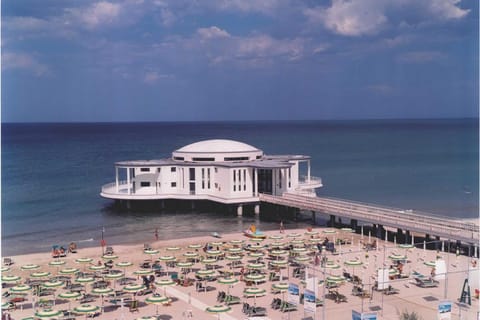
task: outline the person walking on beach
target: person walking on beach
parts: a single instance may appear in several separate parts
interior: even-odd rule
[[[284,233],[284,228],[283,221],[280,221],[280,233]]]
[[[156,228],[154,232],[155,239],[157,242],[159,238],[158,237],[158,228]]]

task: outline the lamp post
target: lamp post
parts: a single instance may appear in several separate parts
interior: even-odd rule
[[[105,247],[104,235],[105,229],[102,225],[102,232],[101,241],[102,253],[102,257],[105,253],[104,252],[104,245]]]

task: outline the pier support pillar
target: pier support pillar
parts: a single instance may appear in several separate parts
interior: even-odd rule
[[[237,216],[242,216],[243,214],[243,207],[242,205],[238,205],[237,210]]]
[[[127,209],[129,209],[130,211],[131,207],[131,202],[132,201],[128,200],[127,199],[126,204]]]
[[[335,225],[336,216],[334,215],[330,215],[330,219],[328,224],[330,227],[334,227]]]
[[[316,219],[316,215],[315,211],[312,210],[311,213],[312,221],[315,225]]]
[[[358,225],[358,221],[355,219],[351,219],[351,224],[350,222],[351,228],[351,229],[355,230],[355,232]]]
[[[259,215],[260,213],[260,204],[256,204],[254,207],[254,211],[255,215]]]
[[[164,208],[165,210],[165,201],[163,200],[162,199],[160,203],[162,211]]]
[[[404,243],[403,234],[403,230],[401,228],[397,228],[397,232],[396,237],[398,242],[400,243]]]
[[[377,238],[382,239],[384,238],[384,234],[385,230],[383,227],[384,226],[379,224],[374,226],[375,228],[375,233]]]
[[[435,236],[435,250],[438,250],[436,251],[440,250],[441,243],[440,238],[439,236]]]
[[[191,210],[195,210],[195,201],[191,201]]]
[[[405,236],[404,243],[410,243],[411,235],[409,230],[406,230],[405,232]]]

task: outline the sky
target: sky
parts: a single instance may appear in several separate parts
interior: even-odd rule
[[[186,0],[123,0],[119,1],[29,0],[2,0],[1,5],[1,122],[73,122],[267,120],[302,120],[478,117],[478,27],[479,9],[477,0]]]

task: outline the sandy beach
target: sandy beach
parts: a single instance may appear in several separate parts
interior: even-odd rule
[[[150,242],[151,251],[144,252],[144,244],[113,247],[113,269],[94,269],[110,259],[102,259],[102,247],[78,248],[77,253],[70,253],[65,257],[53,259],[51,253],[40,253],[8,257],[15,263],[2,269],[2,282],[9,276],[18,275],[20,279],[13,278],[5,283],[2,290],[2,306],[4,318],[8,312],[12,319],[22,319],[30,317],[46,308],[66,311],[80,306],[83,293],[92,299],[87,303],[99,309],[93,313],[100,319],[134,319],[156,315],[158,308],[158,319],[249,319],[248,315],[242,311],[244,302],[259,307],[264,307],[266,315],[256,319],[352,319],[352,310],[360,312],[377,312],[378,319],[398,319],[403,311],[416,312],[424,319],[437,319],[439,301],[448,300],[452,302],[451,319],[478,319],[479,303],[474,291],[479,288],[478,279],[479,265],[474,258],[456,254],[423,249],[423,241],[414,247],[406,244],[400,245],[340,229],[314,228],[310,230],[301,229],[265,232],[266,239],[260,242],[253,241],[242,234],[229,234],[216,238],[210,235],[202,237]],[[303,271],[315,278],[319,300],[325,295],[324,306],[317,306],[315,313],[307,311],[301,303],[295,310],[285,312],[272,308],[272,300],[277,299],[288,300],[288,292],[276,289],[274,284],[297,284],[300,289],[300,293],[304,293],[305,281]],[[34,280],[34,285],[72,269],[87,273],[83,278],[93,278],[80,284],[81,297],[74,299],[60,298],[68,290],[64,281],[56,286],[54,281],[47,282],[52,288],[47,290],[45,296],[33,296],[30,287],[24,288],[20,294],[13,291],[22,289],[21,284]],[[153,275],[152,264],[157,260],[153,293],[141,292],[134,295],[135,288],[117,298],[111,293],[105,293],[103,305],[101,296],[92,295],[94,287],[103,287],[99,281],[106,280],[106,287],[119,292],[126,286],[134,287],[143,283],[142,275]],[[426,279],[430,278],[436,260],[445,261],[447,272],[446,279],[439,279],[435,286],[421,287],[417,285],[421,274]],[[230,310],[224,313],[207,313],[206,308],[226,304],[216,301],[220,291],[239,298],[238,302],[229,306]],[[378,268],[388,268],[390,290],[383,291],[374,289]],[[471,305],[458,303],[466,277],[470,278]],[[316,243],[326,237],[335,244],[336,253],[324,250],[319,255]],[[166,294],[169,303],[150,304],[145,302],[150,298],[163,298]],[[125,272],[125,278],[108,280],[107,274],[113,274],[113,270],[119,273]],[[130,310],[130,303],[120,307],[122,297],[125,301],[133,299],[137,301],[137,308]],[[239,281],[231,286],[221,282],[228,274]],[[258,287],[260,293],[256,296],[245,296],[244,290]],[[324,278],[347,276],[324,286]],[[191,261],[191,266],[182,268],[175,263]],[[178,284],[170,286],[160,286],[173,278]],[[62,280],[71,278],[71,282],[79,287],[73,274]],[[3,305],[12,299],[17,299],[15,305]],[[364,249],[375,240],[376,248]],[[132,262],[130,266],[116,266],[122,262]],[[65,316],[55,314],[51,318],[60,319]],[[270,264],[288,259],[289,263]],[[210,250],[204,251],[205,244],[211,245]],[[84,315],[76,313],[76,318],[83,319]],[[200,284],[208,290],[197,288]],[[48,272],[43,278],[40,272]],[[238,258],[237,265],[231,265]],[[32,297],[36,303],[32,307]],[[338,302],[344,298],[348,302]],[[322,259],[328,260],[324,265]]]

